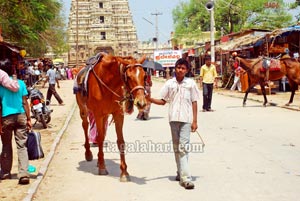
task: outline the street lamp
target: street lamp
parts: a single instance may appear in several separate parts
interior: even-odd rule
[[[211,48],[211,61],[214,62],[215,62],[215,46],[214,41],[215,43],[214,38],[214,23],[215,25],[214,20],[214,1],[212,0],[210,1],[208,1],[205,6],[206,8],[210,13],[210,32]]]
[[[156,48],[154,49],[158,50],[158,15],[162,15],[164,13],[158,12],[156,11],[155,13],[151,13],[151,15],[155,15],[156,19],[155,17],[156,21],[155,30],[156,28],[155,35],[155,39],[152,41],[155,42],[156,46]]]

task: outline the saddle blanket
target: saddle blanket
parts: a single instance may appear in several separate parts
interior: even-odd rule
[[[269,67],[270,71],[280,71],[281,69],[280,64],[280,60],[278,59],[272,59],[274,58],[270,59],[270,63]],[[261,72],[265,72],[266,70],[266,68],[262,67],[260,69]],[[262,63],[265,61],[261,61]]]

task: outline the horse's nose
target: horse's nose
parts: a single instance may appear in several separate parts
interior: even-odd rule
[[[139,98],[136,102],[136,106],[140,109],[143,109],[146,105],[146,99],[142,99],[140,100]]]

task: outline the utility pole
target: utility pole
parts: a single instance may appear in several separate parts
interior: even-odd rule
[[[215,61],[215,39],[214,35],[215,33],[214,28],[215,30],[214,14],[214,9],[213,9],[209,12],[211,12],[211,22],[210,27],[211,25],[210,29],[211,27],[211,59],[214,64]]]
[[[156,32],[155,30],[155,34],[156,42],[155,40],[156,46],[156,50],[158,50],[158,15],[162,15],[164,13],[158,12],[156,11],[155,13],[151,13],[151,15],[155,15],[156,19],[155,21],[156,21],[155,28]]]

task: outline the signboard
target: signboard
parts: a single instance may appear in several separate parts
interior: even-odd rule
[[[159,63],[164,67],[175,67],[175,64],[178,59],[182,57],[182,53],[181,50],[160,50],[158,51],[154,51],[154,61]]]

